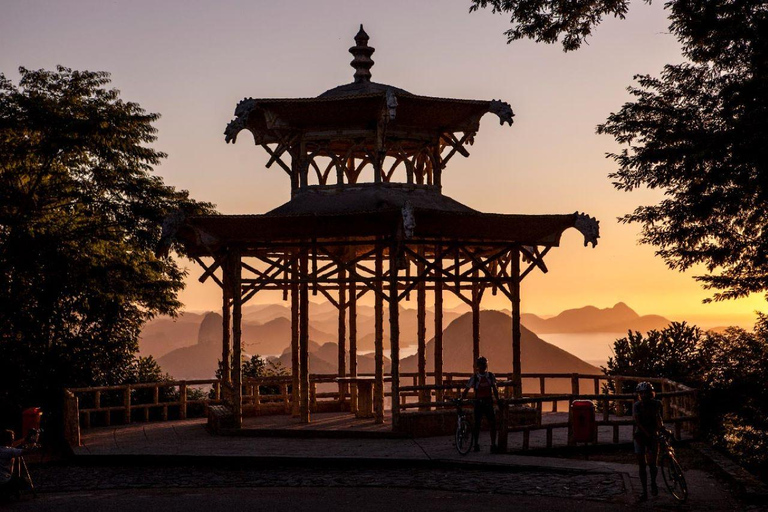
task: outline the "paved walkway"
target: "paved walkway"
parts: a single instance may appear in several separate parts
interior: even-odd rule
[[[370,419],[361,420],[348,413],[323,413],[313,415],[313,422],[304,426],[296,419],[286,415],[245,418],[244,427],[251,430],[271,433],[282,430],[288,434],[305,433],[307,438],[278,439],[219,436],[211,436],[205,429],[205,419],[132,424],[83,430],[81,447],[74,449],[77,455],[178,455],[286,457],[344,457],[390,459],[444,459],[469,460],[458,454],[452,446],[452,436],[413,439],[376,439],[377,443],[367,443],[360,439],[351,438],[317,440],[309,438],[313,432],[317,434],[340,431],[349,433],[386,434],[391,430],[390,424],[377,425]],[[531,431],[529,443],[531,449],[546,448],[546,430]],[[610,427],[598,427],[598,443],[612,444],[614,430]],[[567,446],[567,428],[553,429],[553,446]],[[509,433],[509,451],[516,452],[522,449],[523,433]],[[567,413],[545,413],[542,418],[542,423],[559,423],[567,420]],[[619,430],[619,441],[624,444],[632,441],[632,430],[630,426],[622,426]],[[482,432],[481,443],[489,444],[489,433]]]
[[[537,496],[631,505],[640,488],[635,465],[514,454],[492,455],[488,452],[487,433],[483,433],[483,451],[463,456],[457,453],[450,436],[415,439],[323,439],[211,436],[204,428],[204,419],[138,424],[83,431],[83,446],[75,449],[76,457],[72,466],[65,468],[39,468],[35,477],[43,491],[58,492],[64,489],[85,489],[99,492],[110,489],[237,487],[305,487],[310,488],[343,487],[399,488]],[[686,467],[692,497],[684,510],[737,510],[728,490],[708,472]],[[654,508],[677,507],[671,497],[663,491],[652,503]],[[322,424],[322,415],[316,415],[318,426]]]

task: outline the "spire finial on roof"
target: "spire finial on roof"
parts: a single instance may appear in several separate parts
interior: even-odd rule
[[[362,23],[360,29],[355,38],[356,46],[351,47],[349,51],[354,57],[351,66],[355,69],[354,82],[359,83],[370,82],[371,75],[370,68],[374,65],[374,61],[370,58],[376,49],[368,46],[369,35],[364,31]]]

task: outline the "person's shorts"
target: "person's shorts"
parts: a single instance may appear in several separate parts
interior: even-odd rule
[[[635,435],[634,438],[634,452],[639,455],[644,454],[649,454],[655,456],[658,451],[658,442],[653,439],[648,439],[643,436],[639,436]]]
[[[478,399],[475,403],[474,409],[475,419],[476,424],[479,424],[484,416],[488,419],[489,425],[495,427],[496,420],[495,416],[495,412],[492,399]]]

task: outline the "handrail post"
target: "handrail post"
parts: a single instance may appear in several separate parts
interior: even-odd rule
[[[573,373],[571,377],[571,394],[574,395],[579,395],[579,377],[577,373]]]
[[[291,402],[290,400],[291,396],[288,391],[288,386],[287,382],[280,385],[280,390],[282,397],[284,406],[284,410],[285,414],[291,414]]]
[[[508,448],[509,412],[509,403],[504,403],[503,407],[500,408],[501,416],[501,423],[499,431],[498,446],[500,452],[503,453],[507,452]]]
[[[124,404],[124,424],[131,424],[131,385],[126,385],[123,392],[124,394],[123,398]]]
[[[186,381],[182,381],[179,385],[180,401],[180,412],[179,410],[180,419],[184,420],[187,419],[187,386]]]
[[[80,422],[79,401],[76,395],[68,390],[64,390],[64,432],[65,438],[71,447],[76,447],[80,446]]]

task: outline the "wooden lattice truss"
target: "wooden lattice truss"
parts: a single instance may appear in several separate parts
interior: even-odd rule
[[[211,279],[223,288],[224,335],[223,360],[230,360],[229,325],[234,326],[232,347],[236,361],[240,356],[240,309],[260,291],[282,291],[284,301],[290,297],[292,314],[292,368],[295,381],[295,404],[301,404],[301,417],[309,422],[308,397],[308,337],[309,295],[322,295],[339,310],[339,375],[357,375],[355,322],[357,301],[370,292],[374,296],[376,321],[375,346],[376,377],[375,390],[377,421],[383,421],[383,339],[384,305],[388,303],[389,311],[393,396],[397,396],[399,349],[398,305],[413,293],[417,295],[419,327],[418,373],[421,386],[425,381],[424,324],[426,291],[435,292],[435,376],[439,382],[442,374],[442,315],[443,291],[451,292],[471,307],[473,314],[473,356],[479,357],[479,308],[484,292],[490,288],[492,295],[503,294],[511,301],[513,314],[513,371],[520,386],[520,339],[519,322],[520,282],[536,268],[547,271],[543,260],[551,247],[538,248],[507,243],[474,243],[410,239],[406,241],[397,239],[348,242],[328,242],[312,241],[301,244],[265,244],[245,250],[231,250],[207,261],[195,258],[204,269],[200,282]],[[233,389],[238,389],[240,377],[235,371],[232,375]],[[349,342],[350,368],[346,369],[347,338]],[[224,381],[229,380],[231,369],[225,366]],[[345,333],[347,313],[350,319],[349,336]]]
[[[350,184],[357,184],[364,170],[372,170],[374,182],[390,183],[398,169],[404,169],[406,183],[421,185],[440,185],[441,171],[456,153],[466,157],[470,155],[465,146],[473,144],[475,132],[444,132],[437,141],[426,138],[419,140],[412,137],[401,139],[391,135],[385,140],[372,141],[363,133],[348,133],[346,138],[329,139],[302,137],[291,132],[284,133],[274,130],[271,135],[280,142],[258,144],[271,156],[266,165],[267,169],[276,164],[291,177],[293,188],[307,186],[310,180],[309,175],[313,174],[319,186]]]

